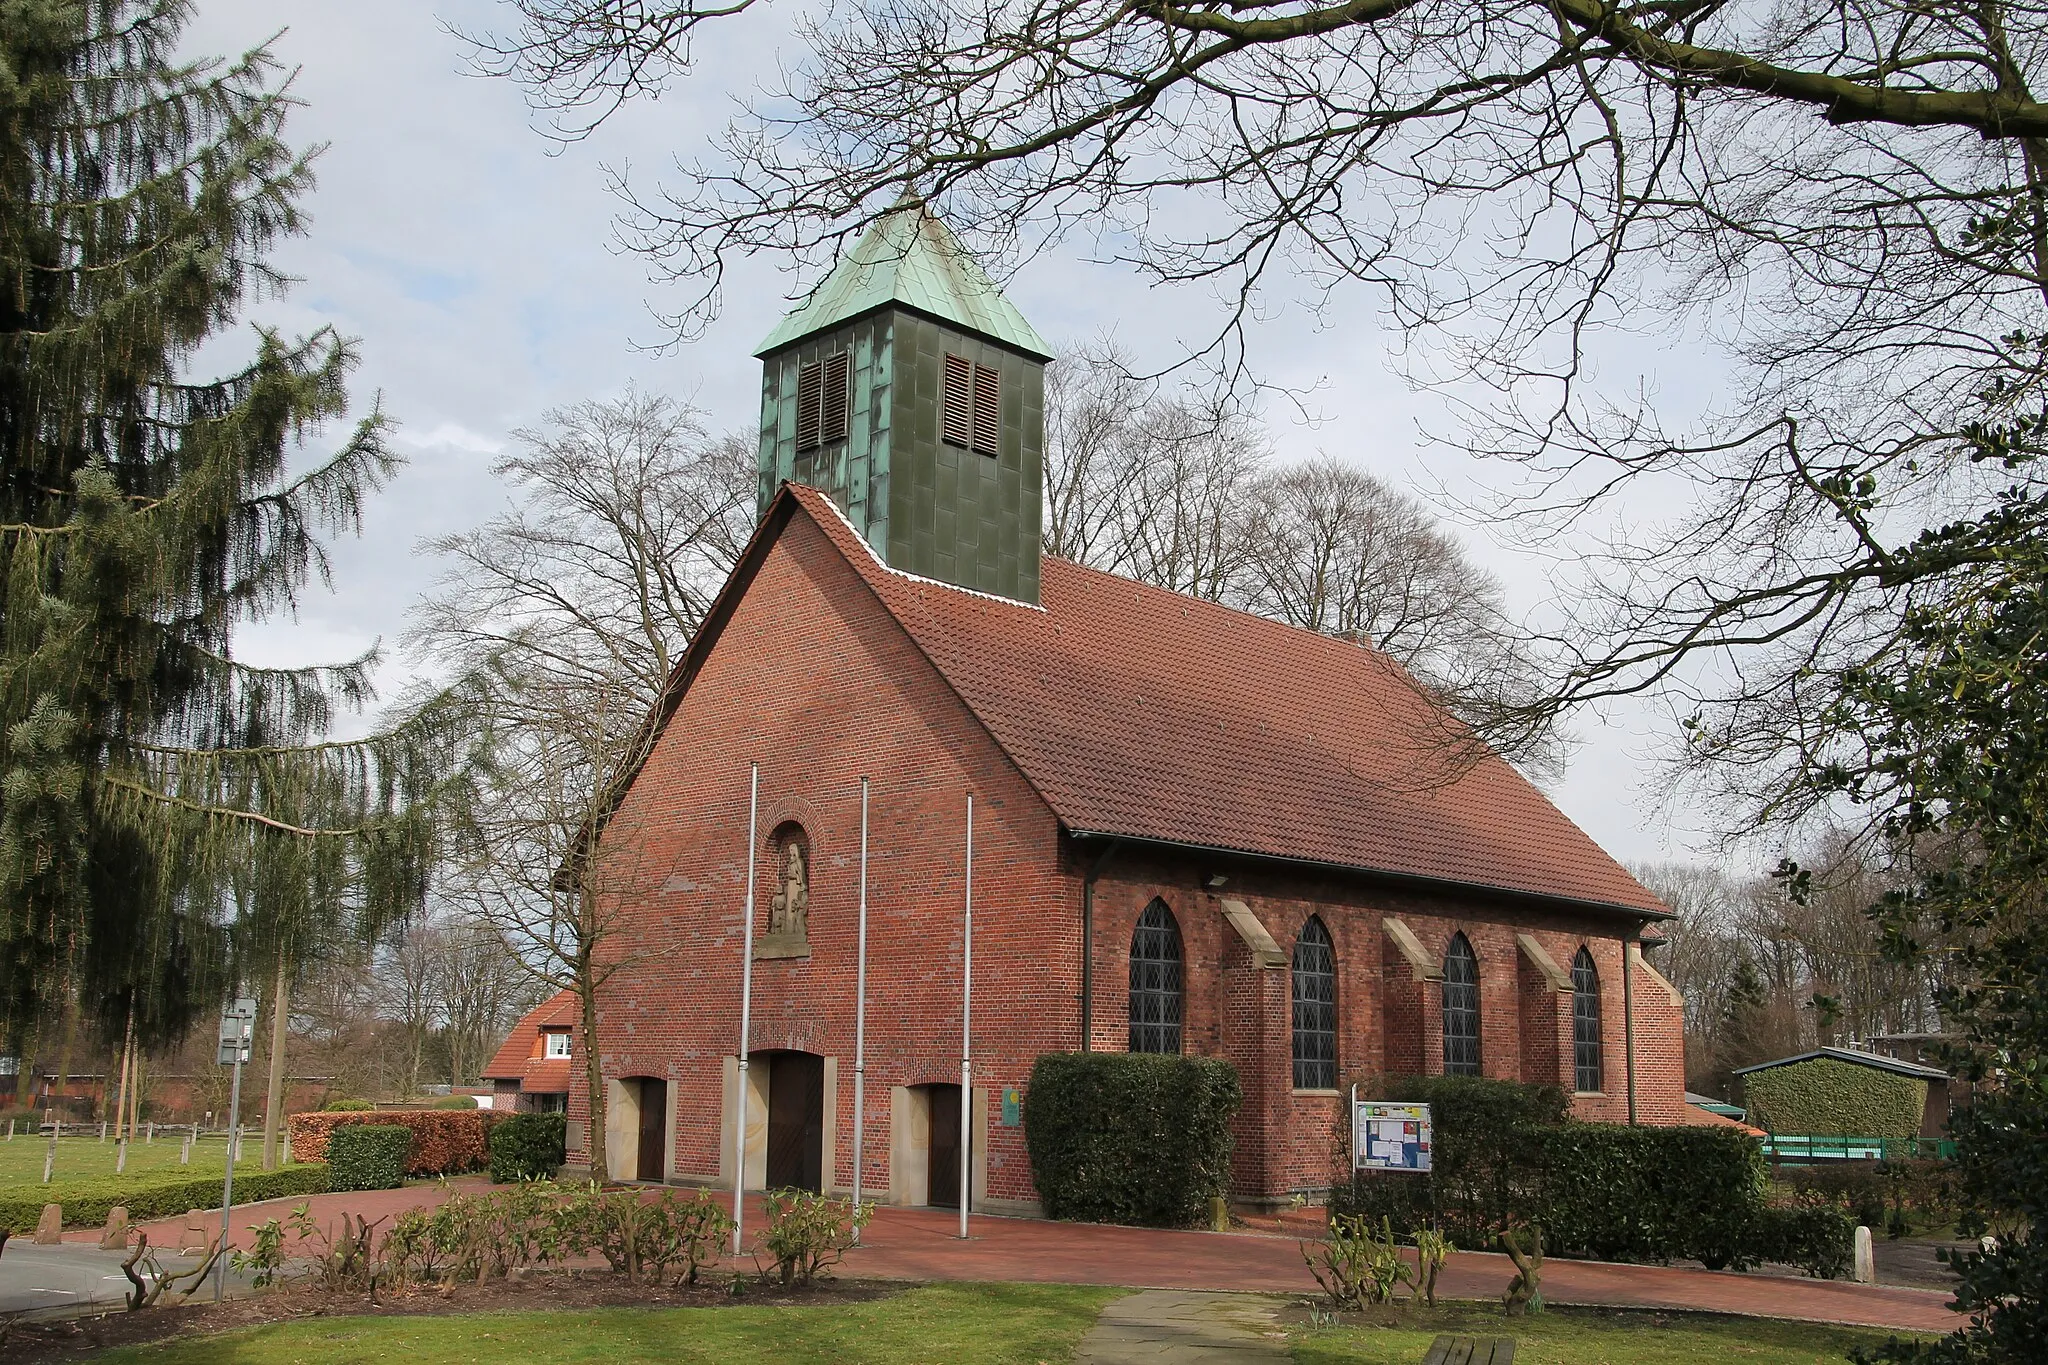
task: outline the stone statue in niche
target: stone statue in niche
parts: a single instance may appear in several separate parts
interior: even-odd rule
[[[767,933],[755,946],[756,959],[806,957],[810,954],[807,932],[808,900],[808,871],[801,841],[793,834],[783,839],[777,888],[770,902]]]

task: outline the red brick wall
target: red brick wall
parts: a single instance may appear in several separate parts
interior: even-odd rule
[[[1099,850],[1065,841],[1053,815],[813,524],[797,515],[771,551],[604,838],[602,898],[625,912],[611,952],[620,965],[602,992],[601,1063],[606,1076],[668,1079],[675,1102],[674,1170],[687,1176],[716,1173],[722,1146],[722,1063],[737,1045],[749,760],[762,764],[755,922],[762,932],[777,875],[767,838],[783,821],[800,821],[811,844],[809,959],[755,963],[751,1048],[811,1050],[838,1059],[835,1185],[850,1184],[859,777],[872,779],[866,1189],[887,1189],[891,1086],[958,1081],[963,800],[975,792],[975,1082],[992,1096],[1025,1083],[1037,1055],[1078,1046],[1082,883]],[[1327,1187],[1342,1153],[1340,1096],[1293,1091],[1289,970],[1260,968],[1219,911],[1220,895],[1247,901],[1285,953],[1312,912],[1323,917],[1338,958],[1339,1079],[1442,1069],[1440,986],[1419,981],[1382,926],[1386,915],[1402,917],[1435,964],[1461,928],[1481,961],[1482,1060],[1486,1075],[1570,1083],[1570,997],[1540,983],[1514,942],[1517,930],[1534,934],[1563,968],[1585,942],[1601,965],[1608,1089],[1574,1103],[1584,1117],[1625,1118],[1620,953],[1615,922],[1483,897],[1434,895],[1367,881],[1121,849],[1104,864],[1095,893],[1092,1035],[1098,1050],[1127,1047],[1129,944],[1137,917],[1156,894],[1176,914],[1185,953],[1184,1047],[1233,1060],[1246,1086],[1232,1186],[1244,1198]],[[1647,1122],[1676,1121],[1683,1082],[1677,1011],[1645,972],[1637,972],[1638,1111]],[[1022,1132],[990,1113],[989,1196],[1033,1198]],[[590,1113],[580,1065],[569,1105],[572,1120]],[[1214,892],[1203,881],[1219,871],[1231,880]],[[991,601],[989,612],[1030,609]]]
[[[993,1095],[1025,1081],[1036,1055],[1077,1046],[1078,884],[1059,864],[1056,824],[1047,808],[814,526],[797,515],[774,547],[606,834],[606,893],[631,905],[617,949],[623,964],[601,992],[600,1062],[607,1077],[667,1077],[676,1095],[675,1170],[691,1175],[717,1172],[721,1145],[722,1059],[737,1048],[750,759],[761,763],[756,929],[763,932],[776,876],[767,836],[787,819],[801,822],[810,840],[809,959],[754,963],[751,1048],[806,1050],[838,1058],[837,1168],[832,1180],[850,1184],[860,776],[871,778],[865,1188],[887,1189],[889,1086],[959,1080],[964,795],[975,797],[975,1082]],[[1004,1128],[991,1113],[988,1194],[998,1198],[1032,1197],[1021,1128]],[[588,1097],[578,1068],[570,1117],[588,1119]],[[993,602],[988,610],[1031,610]]]

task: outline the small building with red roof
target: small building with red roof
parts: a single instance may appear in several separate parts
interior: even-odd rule
[[[560,1112],[566,1109],[570,1091],[575,1028],[580,1012],[579,997],[573,989],[558,992],[521,1018],[481,1074],[491,1085],[492,1108],[499,1111]]]
[[[1671,915],[1649,891],[1381,652],[1041,554],[1044,344],[932,215],[914,201],[882,220],[764,347],[760,525],[675,671],[598,835],[592,888],[616,923],[597,1004],[607,1122],[593,1134],[582,1066],[568,1079],[571,1163],[601,1140],[613,1178],[728,1183],[849,1189],[859,1060],[862,1194],[904,1204],[955,1204],[964,1161],[974,1208],[1022,1211],[1037,1205],[1023,1133],[1033,1061],[1055,1051],[1162,1051],[1228,1058],[1242,1079],[1231,1197],[1270,1207],[1333,1183],[1347,1087],[1385,1074],[1467,1074],[1560,1084],[1583,1119],[1666,1124],[1698,1121],[1684,1100],[1680,997],[1641,955],[1641,931]]]

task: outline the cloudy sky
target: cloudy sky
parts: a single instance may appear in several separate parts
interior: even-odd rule
[[[507,18],[493,0],[201,0],[187,55],[236,53],[269,38],[306,104],[287,130],[297,145],[324,143],[310,235],[283,250],[279,263],[303,282],[286,299],[263,304],[259,317],[297,332],[330,323],[362,343],[356,393],[365,404],[381,394],[410,467],[371,508],[363,538],[336,547],[336,591],[308,595],[297,620],[249,631],[242,652],[254,663],[310,662],[350,655],[401,632],[406,611],[435,570],[414,548],[423,538],[478,523],[505,502],[489,468],[514,429],[535,424],[548,408],[637,386],[694,401],[721,427],[750,424],[758,401],[758,366],[749,353],[809,279],[768,258],[736,263],[720,318],[699,341],[658,354],[658,311],[677,305],[616,242],[607,167],[654,185],[673,156],[696,148],[779,57],[774,11],[713,33],[697,78],[616,118],[589,141],[562,149],[535,132],[518,89],[465,73],[465,47],[449,28],[485,29]],[[1470,489],[1488,473],[1427,439],[1456,429],[1444,400],[1403,380],[1370,296],[1359,292],[1315,317],[1282,299],[1255,337],[1252,360],[1266,380],[1313,392],[1314,422],[1278,410],[1268,415],[1282,455],[1336,454],[1404,487]],[[1618,857],[1631,861],[1683,856],[1700,845],[1704,817],[1661,801],[1656,759],[1670,726],[1655,709],[1631,708],[1576,719],[1577,752],[1553,799]],[[1007,284],[1013,300],[1054,345],[1112,335],[1142,364],[1164,364],[1215,324],[1214,300],[1196,290],[1152,291],[1125,269],[1091,263],[1077,250],[1030,261]],[[1505,578],[1517,610],[1541,620],[1551,599],[1552,568],[1495,543],[1483,526],[1459,529],[1473,553]],[[1651,382],[1683,390],[1700,376],[1650,373]],[[395,660],[384,676],[387,693],[405,680]]]

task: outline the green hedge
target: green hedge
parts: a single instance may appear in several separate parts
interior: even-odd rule
[[[1749,1122],[1770,1132],[1799,1136],[1908,1137],[1918,1135],[1927,1099],[1927,1082],[1874,1067],[1822,1057],[1750,1073],[1742,1077],[1743,1095]]]
[[[323,1108],[323,1112],[363,1112],[374,1111],[376,1106],[371,1100],[359,1098],[344,1098],[330,1101]]]
[[[1850,1251],[1849,1232],[1827,1243],[1839,1224],[1814,1217],[1782,1227],[1767,1201],[1770,1175],[1758,1141],[1730,1127],[1654,1128],[1568,1121],[1563,1096],[1555,1088],[1473,1078],[1400,1078],[1375,1084],[1375,1097],[1432,1104],[1432,1173],[1360,1172],[1340,1179],[1331,1196],[1332,1213],[1389,1219],[1402,1236],[1435,1224],[1460,1247],[1489,1248],[1501,1228],[1523,1219],[1543,1226],[1546,1246],[1559,1252],[1616,1260],[1663,1261],[1694,1258],[1716,1268],[1787,1259],[1815,1273],[1830,1273]]]
[[[1048,1216],[1058,1219],[1157,1226],[1186,1226],[1205,1218],[1210,1199],[1226,1194],[1233,1141],[1229,1126],[1243,1099],[1235,1068],[1220,1059],[1144,1054],[1072,1053],[1042,1055],[1034,1065],[1023,1118],[1034,1182]]]
[[[337,1128],[328,1144],[328,1165],[331,1172],[331,1188],[337,1191],[381,1190],[399,1187],[404,1181],[413,1140],[412,1129],[397,1125],[358,1124]]]
[[[435,1110],[474,1110],[478,1108],[476,1096],[464,1095],[452,1095],[436,1099],[429,1107]]]
[[[161,1178],[105,1177],[55,1181],[47,1185],[19,1186],[0,1192],[0,1224],[12,1234],[33,1234],[45,1203],[60,1203],[66,1227],[103,1226],[110,1208],[124,1205],[135,1222],[181,1215],[194,1208],[219,1209],[223,1183],[221,1175]],[[329,1168],[319,1164],[296,1164],[271,1172],[236,1172],[234,1191],[236,1206],[278,1198],[324,1193],[329,1189]]]
[[[561,1113],[515,1113],[491,1129],[488,1137],[490,1179],[496,1183],[552,1178],[565,1160],[566,1136],[566,1115]]]

